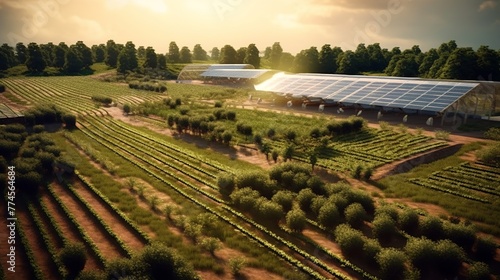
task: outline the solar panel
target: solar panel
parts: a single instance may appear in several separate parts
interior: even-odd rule
[[[256,85],[256,89],[282,93],[291,93],[294,97],[304,96],[312,98],[323,98],[326,102],[331,101],[400,108],[441,112],[480,84],[477,83],[451,82],[446,81],[422,80],[415,78],[359,76],[312,74],[280,74],[259,85]]]

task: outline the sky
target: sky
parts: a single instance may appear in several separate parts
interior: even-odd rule
[[[460,47],[472,47],[476,49],[483,44],[500,50],[500,0],[176,0],[0,0],[0,42],[14,46],[18,42],[55,43],[64,42],[69,45],[81,40],[88,46],[103,43],[112,38],[117,43],[133,42],[136,46],[151,46],[159,53],[166,53],[170,42],[175,41],[179,47],[188,46],[191,50],[195,44],[200,44],[206,51],[229,44],[236,48],[245,47],[254,42],[261,52],[275,42],[279,42],[285,52],[295,54],[312,46],[319,48],[325,44],[341,47],[345,50],[354,50],[359,43],[371,44],[378,43],[384,48],[392,49],[397,46],[404,50],[418,44],[423,51],[454,39]]]

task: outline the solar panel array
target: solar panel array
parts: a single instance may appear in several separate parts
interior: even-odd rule
[[[442,81],[396,78],[361,76],[329,75],[316,75],[298,74],[294,75],[284,74],[278,74],[256,86],[257,90],[269,91],[297,97],[320,98],[327,101],[398,108],[439,112],[443,111],[478,85],[478,83],[452,82]]]
[[[208,77],[235,78],[239,78],[250,79],[257,78],[264,74],[265,73],[269,72],[271,70],[263,69],[209,69],[201,74],[202,77]]]

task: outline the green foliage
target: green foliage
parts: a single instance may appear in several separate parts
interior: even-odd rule
[[[110,97],[95,95],[94,94],[91,98],[93,101],[101,103],[105,105],[110,105],[113,101]]]
[[[456,244],[449,240],[440,240],[436,245],[435,249],[437,257],[437,263],[435,264],[441,272],[448,276],[454,276],[458,275],[459,270],[462,265],[462,262],[465,261],[466,256],[464,250]]]
[[[260,196],[259,192],[248,187],[244,187],[246,188],[237,189],[231,193],[230,198],[234,205],[245,211],[253,210],[256,204],[257,200]]]
[[[123,107],[123,112],[128,115],[131,111],[131,108],[130,104],[126,103],[128,104],[124,104]]]
[[[497,143],[485,148],[477,153],[478,158],[485,163],[496,167],[500,167],[500,143]]]
[[[353,227],[358,227],[363,224],[363,221],[367,218],[367,214],[365,210],[361,204],[357,203],[353,203],[348,206],[344,211],[344,215],[347,222]]]
[[[435,133],[435,137],[436,139],[445,140],[449,140],[449,138],[450,132],[442,130],[436,130]]]
[[[437,254],[435,248],[435,244],[433,241],[426,238],[415,238],[413,237],[408,240],[406,245],[404,249],[410,260],[412,264],[421,269],[427,268],[433,265],[437,258]]]
[[[490,270],[488,265],[482,262],[474,262],[469,266],[466,279],[469,280],[489,280],[491,279],[490,274]]]
[[[384,279],[405,279],[405,274],[406,268],[405,263],[407,259],[405,253],[394,248],[384,248],[377,254],[376,259],[379,266]]]
[[[277,203],[273,201],[263,198],[261,198],[257,200],[256,211],[258,213],[258,217],[259,217],[266,220],[276,224],[281,220],[284,216],[283,208]]]
[[[399,214],[398,219],[399,228],[404,231],[410,234],[414,234],[418,228],[419,226],[419,217],[418,213],[414,210],[410,208],[406,208],[408,209],[405,209]]]
[[[288,212],[292,209],[294,198],[295,200],[295,195],[293,192],[286,190],[282,190],[278,191],[273,195],[271,200],[277,203],[282,206],[283,210]]]
[[[287,213],[286,218],[286,224],[289,229],[295,232],[301,232],[305,227],[307,223],[305,214],[301,209],[295,208]]]
[[[382,246],[380,244],[377,239],[364,238],[363,251],[364,258],[369,262],[371,263],[375,261],[376,261],[376,257],[378,253],[382,250]]]
[[[325,227],[330,228],[332,228],[339,223],[340,218],[340,214],[334,202],[328,201],[319,209],[318,217],[317,218],[319,223]]]
[[[61,250],[59,254],[59,261],[63,264],[69,275],[75,277],[84,268],[87,258],[85,251],[85,246],[80,243],[72,243],[70,244],[66,244]]]
[[[64,123],[67,129],[71,129],[76,128],[76,115],[67,113],[62,116],[62,120]]]
[[[442,238],[444,232],[443,229],[443,224],[441,219],[437,217],[433,216],[428,216],[421,220],[420,225],[420,231],[422,235],[432,240],[437,240]]]
[[[184,280],[193,279],[199,279],[192,267],[174,251],[163,244],[158,243],[154,243],[143,248],[141,252],[137,257],[139,265],[135,264],[140,270],[134,273],[142,273],[138,275],[148,276],[151,279],[180,279]]]
[[[338,243],[343,253],[347,256],[355,256],[362,252],[364,244],[363,238],[363,234],[359,231],[352,228],[346,224],[342,224],[337,226],[334,232],[335,238],[335,242]]]
[[[5,92],[5,90],[6,88],[4,84],[0,83],[0,93]]]
[[[484,134],[485,137],[491,139],[495,140],[500,141],[500,128],[496,127],[497,128],[493,127],[494,128],[489,128]],[[1,84],[0,86],[1,88]],[[0,91],[1,93],[1,89]]]
[[[469,226],[462,223],[460,224],[448,223],[444,223],[444,229],[445,237],[458,245],[467,251],[470,251],[476,239],[476,232],[472,226]]]
[[[221,172],[217,177],[217,185],[219,189],[219,192],[224,196],[229,196],[233,191],[235,187],[235,178],[233,174],[225,172]]]
[[[312,199],[316,196],[312,191],[311,189],[307,188],[300,191],[297,196],[296,199],[300,207],[303,211],[308,212],[309,210]]]
[[[203,237],[199,243],[202,248],[207,251],[212,255],[214,255],[215,251],[221,248],[222,248],[222,244],[220,240],[218,238],[210,237]]]
[[[363,166],[359,165],[358,165],[352,173],[352,177],[356,179],[360,179],[363,171]]]
[[[495,241],[491,238],[484,238],[478,237],[476,243],[474,247],[475,254],[478,259],[484,262],[488,263],[494,259],[496,254],[496,245]]]
[[[384,214],[378,214],[380,215],[376,215],[374,221],[372,222],[373,228],[373,233],[379,240],[384,241],[388,241],[397,233],[396,224],[394,220],[388,215]]]
[[[241,269],[243,269],[246,264],[246,262],[245,258],[241,257],[234,257],[229,259],[229,264],[231,271],[231,273],[235,276],[236,276],[240,275],[241,271]]]

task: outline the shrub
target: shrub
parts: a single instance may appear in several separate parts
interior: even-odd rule
[[[449,140],[449,138],[450,132],[442,130],[436,130],[435,133],[435,138],[438,139],[445,140]]]
[[[44,125],[34,125],[33,128],[33,132],[36,133],[41,133],[45,131]]]
[[[292,209],[294,198],[295,200],[295,195],[293,192],[286,190],[280,190],[273,195],[271,200],[277,203],[282,206],[283,210],[288,212]]]
[[[93,101],[101,103],[105,105],[110,105],[112,103],[112,99],[110,97],[94,95],[94,96],[91,97],[91,98]]]
[[[247,187],[247,188],[238,189],[232,192],[230,196],[231,200],[233,204],[245,211],[247,211],[252,210],[255,206],[257,200],[260,196],[260,195],[257,191]]]
[[[467,251],[470,251],[476,239],[476,233],[473,227],[464,225],[465,224],[460,224],[446,223],[444,227],[444,232],[447,239],[449,239]]]
[[[377,254],[376,259],[379,266],[384,279],[404,279],[406,267],[405,268],[405,263],[407,259],[405,253],[394,248],[384,248]]]
[[[277,203],[267,199],[263,198],[259,199],[258,199],[256,207],[257,207],[257,212],[260,216],[261,217],[267,221],[269,221],[272,223],[276,223],[276,224],[282,219],[284,215],[283,208]]]
[[[310,207],[309,207],[312,213],[316,216],[320,215],[319,214],[319,211],[324,204],[329,200],[323,196],[315,196],[311,201]]]
[[[389,131],[393,129],[392,128],[390,124],[388,122],[384,121],[379,121],[379,125],[381,130],[385,130]]]
[[[272,158],[275,163],[277,162],[279,154],[278,151],[274,150],[272,150],[271,155]]]
[[[491,261],[495,258],[496,252],[496,244],[492,238],[477,238],[477,240],[475,246],[475,252],[476,256],[478,259],[487,263]]]
[[[434,264],[436,260],[435,243],[432,241],[424,237],[425,238],[410,238],[407,243],[404,249],[409,258],[413,265],[414,265],[418,268],[422,269],[430,266]]]
[[[76,116],[72,114],[64,114],[62,117],[63,122],[65,123],[65,127],[68,129],[72,129],[76,127]]]
[[[210,237],[205,237],[204,239],[203,237],[199,243],[202,248],[207,251],[213,256],[216,250],[222,248],[222,244],[220,240],[218,238]]]
[[[335,242],[338,243],[343,253],[347,256],[354,256],[361,252],[362,252],[364,244],[363,235],[361,232],[352,228],[346,224],[342,224],[336,227],[334,232],[335,238]]]
[[[367,218],[367,214],[365,210],[361,204],[357,203],[354,203],[350,205],[344,210],[345,220],[353,227],[357,227],[363,224],[363,221]]]
[[[236,118],[236,112],[232,111],[227,111],[226,114],[226,118],[231,121],[234,121]]]
[[[419,226],[419,217],[418,213],[414,210],[409,208],[404,210],[400,213],[398,218],[398,222],[400,229],[410,234],[415,233]]]
[[[335,204],[330,201],[327,201],[319,210],[318,216],[317,218],[319,223],[324,226],[328,228],[332,228],[333,227],[339,223],[340,215],[338,210]]]
[[[489,280],[491,279],[490,275],[490,271],[488,265],[484,263],[480,262],[475,262],[469,266],[466,279],[471,280]]]
[[[0,84],[0,93],[5,91],[6,88],[4,84]]]
[[[420,231],[422,235],[432,240],[437,240],[442,238],[443,234],[443,224],[441,219],[437,217],[433,216],[427,216],[421,221],[420,226]]]
[[[311,189],[307,188],[302,190],[298,193],[298,194],[296,198],[298,203],[300,207],[303,211],[308,212],[309,210],[309,205],[310,205],[312,200],[315,196]]]
[[[294,141],[296,139],[297,133],[295,131],[291,130],[287,130],[284,135],[286,139],[290,141]]]
[[[229,196],[233,191],[235,187],[235,178],[233,174],[225,172],[221,172],[217,177],[217,185],[219,189],[219,192],[224,196]]]
[[[136,269],[137,262],[136,264],[134,260],[126,258],[119,258],[117,259],[111,260],[107,263],[106,268],[106,279],[115,279],[119,277],[123,277],[124,280],[127,277],[133,280]]]
[[[366,260],[370,263],[374,262],[377,254],[383,249],[377,239],[364,238],[363,250],[363,253]]]
[[[221,101],[217,101],[214,103],[214,107],[217,108],[221,108],[223,106],[223,102]]]
[[[435,249],[437,258],[436,264],[440,271],[446,275],[451,277],[456,276],[462,264],[465,259],[465,251],[456,244],[449,240],[440,240],[436,245]]]
[[[286,163],[287,160],[291,160],[293,158],[295,151],[295,150],[293,145],[288,145],[283,149],[282,154],[283,158]]]
[[[373,233],[379,240],[386,241],[390,240],[396,233],[397,232],[396,227],[395,221],[392,218],[386,214],[379,214],[381,215],[376,215],[376,216],[372,224],[373,226]]]
[[[189,266],[187,262],[171,249],[160,243],[154,243],[145,247],[144,247],[137,260],[140,264],[139,266],[142,271],[138,271],[135,273],[142,273],[140,275],[148,277],[148,279],[199,279],[192,267]]]
[[[363,166],[359,165],[357,165],[355,169],[352,173],[352,177],[356,179],[360,179],[363,171]]]
[[[275,137],[274,136],[276,135],[276,132],[274,128],[270,128],[267,133],[267,137],[271,139]]]
[[[500,167],[500,143],[497,143],[492,146],[485,148],[477,153],[477,155],[479,159],[487,164],[492,165],[498,167]]]
[[[241,272],[241,269],[245,266],[246,260],[242,257],[234,257],[229,259],[229,264],[231,271],[231,273],[235,276],[239,276]]]
[[[306,221],[306,217],[304,212],[300,209],[296,208],[288,212],[286,216],[286,224],[289,229],[296,232],[300,232],[304,229],[307,222]]]
[[[59,260],[63,265],[67,271],[70,276],[75,277],[81,271],[82,271],[85,265],[87,258],[85,251],[85,246],[80,243],[69,243],[64,246],[59,253]]]
[[[128,115],[131,111],[131,106],[128,104],[124,104],[123,108],[123,112]]]
[[[485,137],[491,139],[496,140],[500,140],[500,128],[496,127],[498,128],[489,128],[484,134]]]

